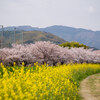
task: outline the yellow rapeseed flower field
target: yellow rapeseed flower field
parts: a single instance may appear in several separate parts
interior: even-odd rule
[[[37,64],[35,64],[34,68],[32,67],[24,67],[24,62],[22,66],[23,67],[17,67],[14,62],[14,67],[9,67],[8,65],[8,68],[6,67],[1,63],[0,72],[0,100],[78,100],[79,82],[82,79],[89,75],[100,72],[100,65],[98,64],[75,64],[63,65],[53,66],[49,66],[45,64],[40,66]]]

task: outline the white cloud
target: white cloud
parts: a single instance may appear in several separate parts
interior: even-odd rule
[[[88,10],[90,13],[94,13],[95,11],[94,7],[92,6],[90,6],[89,5]]]

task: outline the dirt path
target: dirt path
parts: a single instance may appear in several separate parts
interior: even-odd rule
[[[82,96],[82,100],[100,100],[100,73],[98,74],[92,75],[83,80],[80,85],[80,95]]]

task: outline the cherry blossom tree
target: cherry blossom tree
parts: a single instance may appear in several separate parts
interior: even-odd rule
[[[0,62],[2,62],[7,65],[12,65],[15,61],[17,65],[21,65],[22,62],[24,62],[26,66],[30,64],[33,65],[34,65],[35,62],[37,62],[41,64],[48,63],[46,64],[52,65],[56,65],[57,63],[61,64],[76,63],[100,63],[100,55],[99,53],[95,53],[92,49],[76,48],[72,48],[70,49],[66,47],[67,48],[63,48],[55,44],[50,42],[41,41],[39,42],[34,43],[36,44],[31,44],[17,45],[13,44],[12,46],[14,47],[10,48],[6,48],[0,49]]]

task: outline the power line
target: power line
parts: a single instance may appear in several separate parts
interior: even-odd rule
[[[1,42],[0,45],[1,43],[1,48],[3,48],[3,25],[0,25],[2,29],[1,34]]]
[[[16,26],[14,29],[14,42],[16,45]]]

